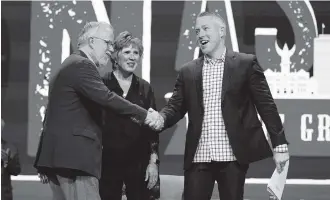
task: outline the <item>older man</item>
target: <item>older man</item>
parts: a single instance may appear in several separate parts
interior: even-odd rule
[[[59,72],[55,75],[50,85],[49,101],[44,122],[44,127],[39,146],[35,163],[38,172],[44,175],[49,183],[53,192],[54,199],[59,200],[100,200],[98,181],[101,172],[102,148],[100,124],[100,105],[120,115],[130,117],[134,121],[141,124],[153,116],[144,109],[125,100],[109,90],[104,84],[96,68],[106,65],[113,50],[112,43],[114,39],[113,29],[110,24],[99,22],[90,22],[84,26],[78,38],[78,47],[79,51],[72,54],[64,61]]]

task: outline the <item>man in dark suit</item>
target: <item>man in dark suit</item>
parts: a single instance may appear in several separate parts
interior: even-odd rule
[[[166,128],[175,125],[188,111],[189,121],[186,139],[184,161],[185,176],[184,187],[184,200],[207,200],[211,199],[214,184],[217,180],[220,199],[229,200],[243,200],[245,178],[249,163],[273,156],[279,172],[289,158],[285,135],[279,115],[261,67],[259,66],[255,56],[242,53],[228,51],[225,46],[226,24],[224,20],[215,13],[204,12],[198,15],[195,28],[198,44],[204,56],[185,64],[180,71],[176,81],[173,94],[168,103],[160,112],[164,123],[153,122],[152,126],[156,129]],[[274,150],[274,155],[264,135],[261,123],[258,119],[257,111],[267,127]]]
[[[78,47],[79,51],[71,55],[64,61],[60,70],[55,76],[51,82],[50,87],[48,107],[45,115],[44,125],[36,158],[35,165],[39,172],[49,183],[53,192],[54,199],[59,200],[78,200],[83,199],[96,200],[100,199],[99,194],[98,179],[100,179],[102,154],[102,137],[100,128],[101,118],[100,112],[101,106],[111,111],[120,115],[129,117],[139,124],[143,124],[145,120],[154,117],[151,113],[140,107],[120,97],[106,87],[103,82],[96,68],[106,65],[113,50],[112,44],[114,39],[113,29],[110,24],[98,22],[90,22],[85,25],[78,38]]]

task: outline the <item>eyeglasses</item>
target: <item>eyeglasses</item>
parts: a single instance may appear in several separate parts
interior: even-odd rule
[[[111,47],[115,44],[110,40],[106,40],[102,38],[93,36],[92,38],[96,38],[102,40],[106,43],[108,47]]]

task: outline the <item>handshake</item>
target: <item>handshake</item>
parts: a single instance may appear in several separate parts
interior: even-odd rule
[[[164,118],[156,111],[149,107],[147,116],[144,122],[147,125],[152,129],[156,131],[159,131],[163,129],[164,127]]]

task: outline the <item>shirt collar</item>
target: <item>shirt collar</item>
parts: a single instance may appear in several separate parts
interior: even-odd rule
[[[205,55],[204,56],[204,63],[207,62],[205,63],[209,63],[213,65],[217,63],[221,63],[225,62],[226,48],[225,49],[223,53],[220,58],[220,59],[211,58]]]

